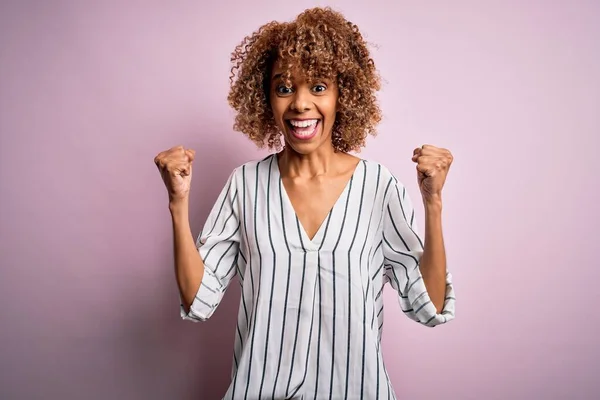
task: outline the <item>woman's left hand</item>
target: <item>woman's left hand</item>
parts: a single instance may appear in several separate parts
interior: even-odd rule
[[[412,161],[416,163],[417,176],[420,189],[424,202],[441,201],[441,192],[445,182],[448,171],[453,161],[453,157],[450,151],[446,149],[437,147],[430,145],[425,145],[415,149],[413,153]]]

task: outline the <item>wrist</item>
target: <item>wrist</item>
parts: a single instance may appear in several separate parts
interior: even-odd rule
[[[173,199],[169,201],[169,210],[173,217],[180,216],[186,216],[188,213],[189,207],[189,203],[187,198],[183,198],[185,199]]]
[[[423,199],[424,206],[426,212],[441,212],[442,208],[442,202],[441,195],[434,195],[430,196],[427,196],[429,197]]]

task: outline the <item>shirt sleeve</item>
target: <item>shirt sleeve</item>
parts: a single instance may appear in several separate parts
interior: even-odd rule
[[[183,304],[180,304],[180,315],[185,320],[190,320],[195,322],[207,320],[213,314],[220,303],[231,280],[236,275],[240,238],[240,218],[236,200],[238,196],[238,191],[234,172],[230,176],[226,184],[219,195],[208,217],[202,230],[197,239],[196,245],[204,264],[204,274],[198,291],[188,313],[184,309]]]
[[[423,242],[418,233],[413,204],[404,186],[394,178],[384,211],[383,222],[383,250],[385,269],[385,276],[393,288],[398,292],[400,305],[405,315],[411,319],[429,327],[433,327],[447,322],[455,318],[455,296],[451,272],[446,272],[446,292],[443,310],[439,314],[431,301],[423,280],[419,266],[423,251]]]

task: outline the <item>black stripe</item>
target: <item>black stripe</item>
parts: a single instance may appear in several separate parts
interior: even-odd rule
[[[332,268],[333,272],[332,283],[333,291],[332,332],[332,358],[330,382],[329,399],[332,400],[333,390],[334,375],[335,369],[335,346],[336,324],[336,274],[335,270],[336,266],[336,259],[335,254],[343,233],[350,197],[354,177],[354,173],[350,179],[347,197],[342,222],[338,239],[332,251]]]
[[[393,177],[389,179],[385,189],[383,199],[384,197],[384,203],[389,201],[387,195],[388,197],[388,192],[392,183],[393,181],[394,183],[394,179]],[[380,217],[379,224],[381,224],[385,216],[385,214],[383,211]]]
[[[394,217],[392,214],[391,209],[389,203],[387,207],[389,219],[398,237],[403,244],[407,251],[410,251],[410,248],[401,234],[398,229],[395,222]],[[417,262],[418,262],[414,257],[412,258]],[[401,253],[407,255],[409,254],[403,253]]]
[[[205,301],[199,297],[196,296],[195,299],[199,301],[201,303],[210,308],[214,308],[215,306],[214,304],[210,304]]]
[[[225,204],[229,194],[232,184],[234,178],[234,174],[232,173],[229,179],[228,185],[224,196],[221,202],[221,204],[219,210],[215,219],[212,227],[209,231],[205,236],[210,236],[215,228]],[[199,243],[204,244],[202,241]],[[237,195],[237,191],[236,189],[236,193]]]
[[[352,299],[351,295],[352,289],[351,256],[351,252],[354,245],[360,224],[362,208],[363,206],[364,195],[366,179],[366,163],[362,160],[363,168],[363,179],[356,226],[352,240],[348,250],[348,326],[347,355],[346,366],[345,389],[345,394],[344,398],[348,398],[349,379],[350,359],[351,329],[352,305]],[[359,271],[360,269],[360,263],[359,265]]]
[[[412,223],[408,224],[402,203],[397,185],[396,187],[396,191],[398,198],[398,202],[402,211],[403,217],[409,229],[414,235],[418,242],[419,242],[421,250],[424,248],[423,242],[422,242],[420,237],[413,229],[412,224],[413,226],[414,214],[414,209],[413,209],[411,217],[411,222]],[[405,189],[403,187],[403,194],[402,198],[404,198]],[[407,245],[407,248],[410,252],[410,250]],[[392,224],[394,221],[392,217],[392,219]]]
[[[238,259],[238,273],[241,278],[240,280],[241,288],[242,293],[241,298],[244,314],[246,326],[246,331],[244,337],[241,337],[241,328],[238,321],[238,332],[240,336],[240,342],[242,346],[245,344],[243,339],[247,336],[249,324],[249,321],[245,295],[244,291],[246,286],[243,279],[243,276],[239,267],[239,256]],[[245,261],[245,259],[241,251],[237,254]],[[243,266],[246,267],[246,264]]]
[[[283,210],[283,201],[281,193],[281,181],[279,182],[280,204],[281,210],[282,226],[285,244],[288,252],[288,272],[286,286],[286,291],[284,303],[284,310],[283,315],[282,330],[280,342],[280,348],[278,364],[274,382],[273,392],[272,396],[275,398],[276,389],[278,381],[280,370],[283,351],[284,338],[285,334],[285,330],[287,311],[287,307],[289,292],[290,281],[291,271],[291,253],[288,242],[287,237],[285,225],[285,218]]]
[[[243,286],[245,270],[246,265],[246,261],[243,255],[241,248],[240,248],[238,252],[238,260],[236,268],[237,269],[237,273],[240,279],[240,284]],[[240,257],[244,262],[244,266],[243,271],[240,265]]]
[[[201,286],[203,286],[208,290],[213,293],[217,293],[217,290],[214,289],[208,286],[203,282],[201,282]]]
[[[232,206],[231,212],[224,222],[223,222],[221,230],[218,234],[217,236],[221,236],[225,230],[226,227],[228,222],[231,218],[235,216],[235,213],[233,208]],[[231,202],[230,207],[235,202],[238,195],[238,193],[237,188],[236,190],[232,199],[231,198]],[[211,235],[206,235],[209,236]]]
[[[390,283],[395,290],[402,296],[404,292],[401,286],[398,278],[396,273],[396,269],[392,267],[392,268],[388,270],[386,267],[386,270],[385,275],[387,276],[390,281]],[[407,283],[408,281],[408,274],[406,274],[407,276]],[[404,266],[404,265],[400,263],[400,265]],[[389,271],[391,271],[391,274],[388,272]]]
[[[413,312],[416,314],[423,308],[427,305],[431,303],[431,301],[428,301],[424,303],[418,308]]]
[[[279,187],[279,195],[282,227],[284,240],[288,254],[288,272],[286,286],[286,291],[284,303],[284,307],[282,327],[282,333],[281,333],[279,357],[276,375],[275,377],[273,390],[272,397],[275,398],[276,391],[280,370],[283,351],[284,338],[286,330],[285,328],[286,324],[287,308],[289,292],[291,271],[291,253],[287,237],[286,229],[285,224],[285,218],[283,206],[282,183],[281,177],[278,181]]]
[[[318,274],[319,300],[319,330],[317,342],[316,370],[315,396],[313,400],[317,400],[319,377],[319,372],[320,362],[319,364],[320,354],[321,339],[322,329],[322,296],[321,273],[321,261],[320,252],[325,240],[332,214],[331,211],[328,216],[324,235],[320,246],[318,250],[318,263]],[[306,369],[305,372],[306,375]]]
[[[247,230],[247,226],[246,217],[247,216],[246,209],[246,187],[245,164],[242,168],[243,196],[243,204],[244,226],[244,231],[245,233],[247,246],[249,247],[249,238]],[[254,298],[255,289],[254,284],[252,266],[252,253],[248,248],[248,260],[246,263],[246,268],[249,272],[252,292],[252,298]],[[251,320],[247,317],[247,331],[249,334]],[[241,253],[241,254],[243,258],[243,253]]]
[[[389,377],[389,375],[387,373],[387,368],[385,371],[387,378],[387,383],[388,393],[387,391],[388,396],[388,400],[389,400],[391,396],[390,393],[390,387],[391,383]]]
[[[259,259],[257,264],[259,268],[259,278],[257,282],[258,287],[256,296],[254,297],[254,321],[252,325],[250,334],[251,338],[250,349],[250,355],[252,355],[254,350],[254,345],[256,325],[257,315],[257,308],[260,301],[261,281],[260,277],[262,276],[262,256],[258,240],[257,218],[258,200],[258,193],[259,173],[260,161],[256,166],[255,190],[254,197],[255,195],[254,204],[254,237]],[[248,398],[248,392],[251,380],[252,360],[253,356],[249,356],[249,365],[244,399]]]
[[[414,260],[416,266],[418,267],[418,265],[419,261],[413,256],[412,255],[401,252],[394,249],[392,245],[387,239],[384,233],[383,238],[389,249],[394,252],[401,255],[407,256]],[[400,265],[404,268],[405,272],[407,283],[409,282],[408,268],[402,262],[395,260],[393,260],[388,257],[386,257],[386,259]],[[393,268],[392,271],[397,282],[398,282],[398,280],[396,274],[395,268]],[[398,285],[400,287],[399,282]]]
[[[235,249],[237,251],[233,261],[229,269],[226,273],[225,276],[227,280],[231,280],[235,274],[231,272],[235,272],[235,268],[237,264],[237,262],[239,251],[236,247]],[[226,253],[234,246],[235,242],[231,242],[230,245],[226,251],[221,257],[219,261],[220,262],[223,258]],[[238,227],[234,233],[236,233],[239,229],[239,224]]]
[[[249,243],[248,238],[248,231],[246,219],[246,165],[242,165],[242,213],[244,217],[244,232],[246,236],[246,243]],[[231,397],[234,398],[235,396],[235,389],[237,385],[238,374],[236,370],[233,380]],[[252,286],[252,292],[254,295],[254,283],[252,277],[252,266],[250,262],[246,262],[246,268],[250,270],[250,282]],[[244,311],[246,311],[246,338],[250,330],[250,321],[248,317],[248,313],[244,304]],[[250,251],[248,251],[248,261],[251,261]],[[244,289],[242,286],[242,300],[244,297]],[[240,250],[240,254],[243,256],[241,249]]]
[[[296,394],[302,387],[306,379],[308,369],[308,365],[310,357],[310,353],[312,341],[312,335],[314,322],[315,306],[316,296],[313,296],[312,312],[311,317],[311,322],[309,332],[309,342],[307,348],[307,354],[305,362],[304,371],[304,375],[302,380],[294,392],[285,397],[288,399],[292,399],[295,398]],[[300,239],[304,252],[304,263],[303,276],[302,281],[304,281],[304,276],[306,264],[306,251],[302,238],[302,234],[299,221],[296,215],[297,228]],[[299,303],[300,305],[302,303],[302,293],[303,283],[301,286],[301,293]],[[299,307],[298,321],[297,330],[299,325],[300,315],[300,306]],[[296,337],[294,347],[294,353],[296,346],[298,329],[296,332]],[[286,393],[289,389],[290,383],[288,380],[288,388],[286,389]],[[324,238],[326,236],[327,230],[327,226],[326,226]],[[290,375],[289,379],[291,380],[292,372],[290,369]],[[319,282],[319,293],[320,291],[320,280]],[[318,369],[318,359],[317,361],[317,371]]]
[[[246,211],[246,174],[245,176],[246,165],[242,165],[242,208],[244,231],[246,239],[246,243],[249,243],[248,236],[247,228]],[[254,293],[254,288],[252,272],[251,259],[251,251],[248,251],[248,261],[244,260],[246,263],[246,267],[250,272],[250,278],[253,295]],[[250,324],[250,320],[247,313],[246,306],[244,298],[244,286],[242,289],[242,299],[244,302],[244,310],[246,313],[246,320],[247,324],[246,331],[246,339],[249,332]],[[238,375],[237,370],[233,378],[232,398],[235,398],[235,392],[237,383]],[[240,248],[240,253],[243,259],[243,253]],[[245,342],[241,344],[245,346]]]
[[[204,257],[204,261],[205,263],[213,249],[223,243],[228,241],[237,234],[238,231],[240,227],[240,226],[239,222],[236,230],[227,237],[222,240],[218,241],[209,248],[205,256]],[[221,236],[225,230],[226,226],[226,222],[225,222],[220,233],[216,236]],[[228,220],[233,214],[233,209],[230,217],[226,219]],[[207,241],[203,243],[206,245]],[[207,239],[208,241],[208,236]],[[234,243],[233,241],[232,244]]]
[[[376,366],[377,364],[376,374],[377,378],[376,379],[376,400],[380,399],[379,398],[380,388],[380,378],[379,359],[379,347],[377,344],[376,349],[376,355],[377,359]]]
[[[361,384],[360,398],[362,399],[364,395],[364,384],[366,356],[366,306],[371,282],[370,271],[370,260],[368,259],[366,264],[367,286],[364,294],[363,303],[363,328],[362,355]],[[372,217],[376,202],[380,179],[381,166],[379,163],[378,166],[376,188],[372,205],[370,215],[362,248],[359,257],[359,262],[362,266],[363,260],[363,256],[371,226]]]
[[[380,247],[381,247],[383,243],[384,242],[380,241],[376,248],[375,246],[374,252],[372,246],[370,252],[369,257],[369,266],[374,256],[377,254]],[[375,329],[374,328],[375,311],[374,306],[372,312],[371,330]],[[374,275],[372,279],[375,280],[375,279],[377,275]],[[385,283],[386,282],[382,282],[382,288]],[[384,264],[380,265],[383,266],[383,265]]]
[[[303,265],[299,301],[298,308],[298,312],[296,324],[296,329],[293,347],[292,352],[291,363],[288,380],[287,386],[286,388],[286,397],[292,397],[287,395],[289,391],[293,372],[293,362],[295,358],[296,351],[298,338],[300,321],[302,301],[303,299],[303,292],[306,269],[306,262],[307,254],[302,237],[302,233],[299,220],[296,215],[296,223],[298,235],[303,251]],[[310,351],[310,344],[313,337],[309,337],[308,351]],[[314,313],[314,305],[313,307],[313,315]],[[304,378],[307,377],[305,373]],[[311,325],[312,327],[312,320]],[[307,358],[308,361],[308,355]]]
[[[371,278],[372,279],[374,280],[377,276],[381,270],[386,264],[382,263],[380,265]]]
[[[408,287],[406,291],[407,296],[408,298],[408,293],[410,293],[411,288],[418,282],[422,279],[422,276],[420,276],[412,282]]]
[[[376,295],[375,298],[375,300],[379,299],[379,298],[383,292],[385,287],[383,284],[380,289]]]
[[[267,228],[270,246],[273,254],[271,290],[269,301],[269,309],[267,321],[267,331],[265,341],[265,351],[263,365],[263,370],[258,398],[262,398],[262,391],[267,368],[265,368],[267,364],[268,349],[271,327],[272,308],[273,304],[273,298],[275,287],[276,265],[276,255],[275,248],[273,244],[271,225],[271,209],[270,194],[273,157],[270,158],[269,169],[267,180],[267,185],[266,200],[267,206],[266,210],[267,222]],[[284,324],[285,322],[285,315],[284,317]]]

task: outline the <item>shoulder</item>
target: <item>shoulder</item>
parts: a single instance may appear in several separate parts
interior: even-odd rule
[[[251,160],[243,163],[237,166],[231,171],[229,179],[237,184],[242,184],[247,183],[248,179],[256,176],[258,171],[267,170],[271,167],[272,163],[276,161],[274,153],[260,159]]]
[[[379,181],[385,186],[404,188],[404,184],[403,183],[392,170],[385,165],[379,162],[373,160],[367,159],[361,159],[361,161],[365,166],[366,173],[370,176],[376,176]]]
[[[403,203],[410,201],[408,191],[404,183],[392,169],[379,162],[371,160],[363,159],[366,169],[367,179],[378,183],[378,195],[375,200],[385,208],[393,199],[400,199]]]

